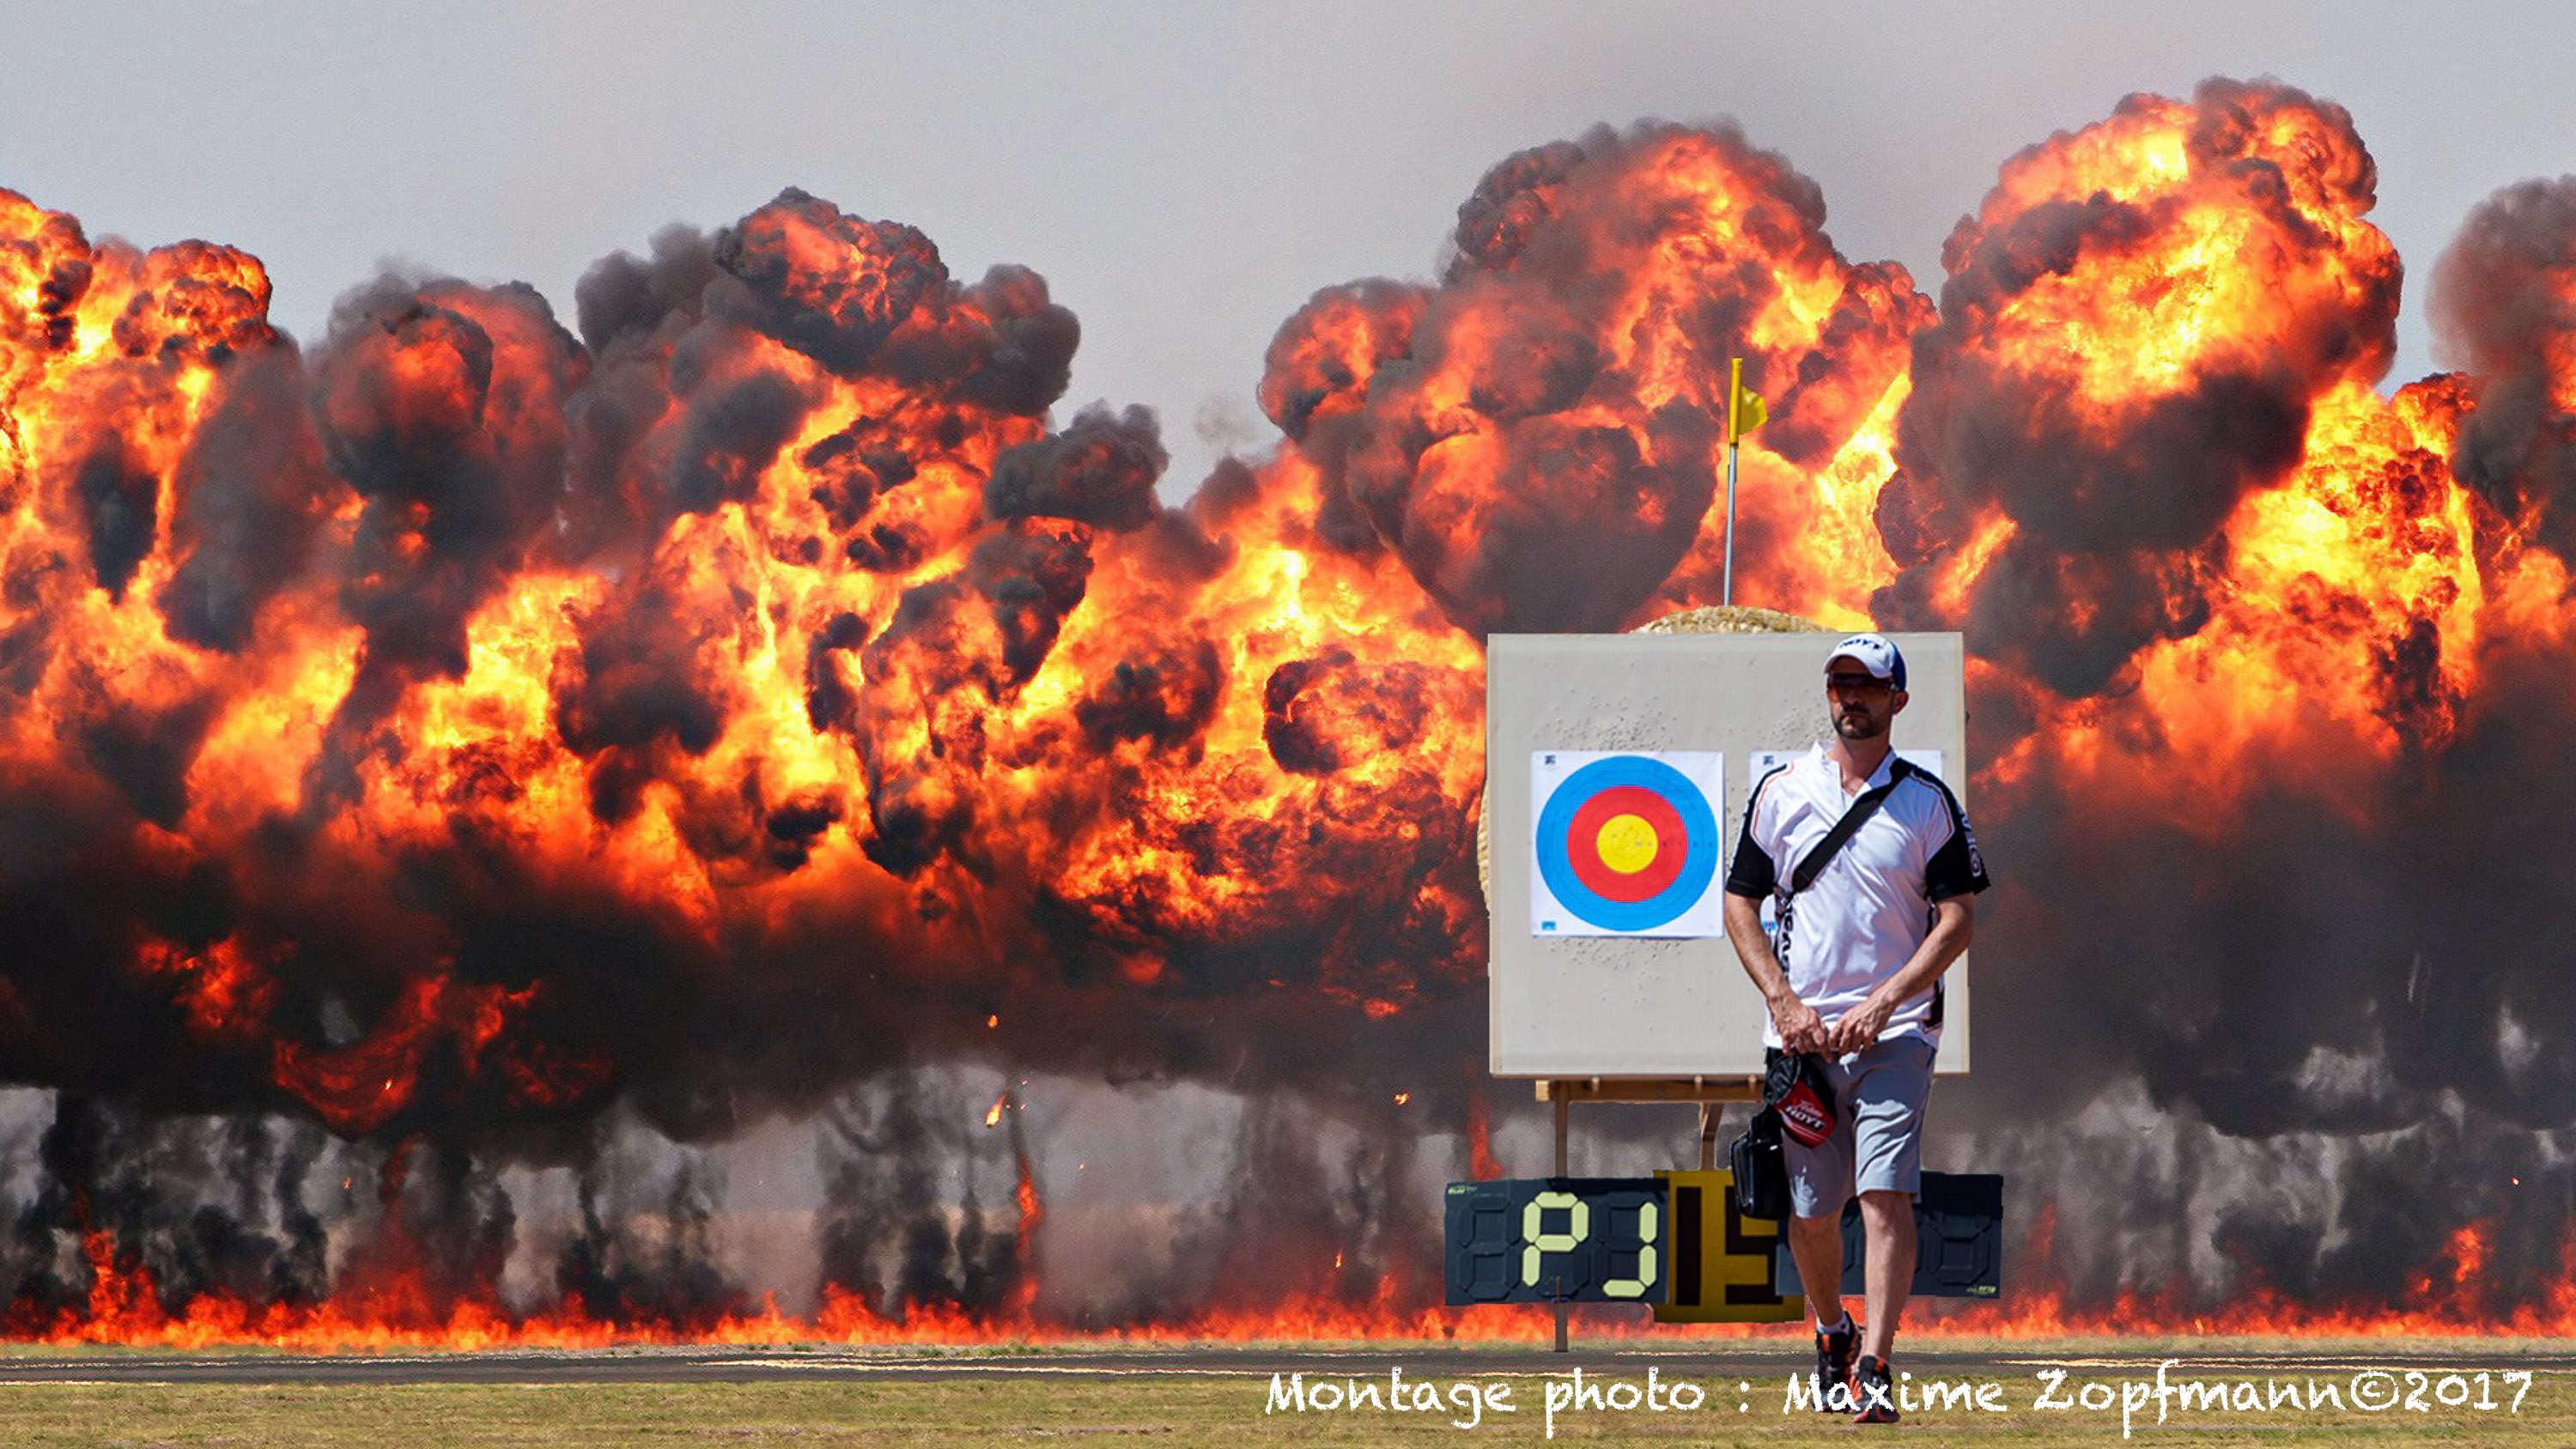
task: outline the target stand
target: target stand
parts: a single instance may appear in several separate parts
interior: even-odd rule
[[[1491,924],[1489,1065],[1496,1078],[1527,1078],[1554,1113],[1554,1175],[1520,1207],[1527,1225],[1460,1208],[1464,1220],[1518,1231],[1514,1249],[1544,1273],[1557,1264],[1550,1247],[1599,1231],[1639,1232],[1637,1209],[1608,1206],[1576,1213],[1591,1180],[1569,1177],[1569,1116],[1574,1103],[1692,1103],[1698,1106],[1698,1174],[1678,1174],[1651,1224],[1664,1233],[1663,1252],[1640,1244],[1608,1255],[1597,1292],[1584,1290],[1570,1254],[1552,1293],[1513,1286],[1521,1301],[1556,1301],[1556,1349],[1566,1350],[1568,1301],[1633,1301],[1628,1286],[1674,1272],[1677,1194],[1706,1206],[1724,1105],[1759,1100],[1767,1010],[1723,933],[1723,877],[1752,787],[1773,765],[1830,737],[1822,674],[1832,637],[1806,621],[1748,610],[1700,610],[1628,635],[1493,635],[1488,642],[1488,801],[1481,824]],[[1965,796],[1964,648],[1959,634],[1896,634],[1908,662],[1909,698],[1893,729],[1899,751]],[[1778,1232],[1746,1233],[1729,1217],[1721,1234],[1702,1237],[1694,1219],[1687,1256],[1734,1312],[1686,1313],[1680,1303],[1706,1303],[1694,1284],[1655,1283],[1657,1316],[1785,1320],[1804,1312],[1802,1300],[1779,1290]],[[1959,1076],[1971,1066],[1969,963],[1962,957],[1946,973],[1947,1015],[1937,1072]],[[1451,1302],[1504,1301],[1479,1297],[1453,1273]],[[1631,1179],[1599,1179],[1629,1195]]]

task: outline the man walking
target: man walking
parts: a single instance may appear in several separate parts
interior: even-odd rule
[[[1913,1200],[1920,1187],[1920,1136],[1942,1020],[1942,973],[1971,943],[1973,895],[1990,884],[1964,812],[1941,780],[1895,757],[1889,731],[1907,702],[1905,664],[1892,640],[1862,633],[1835,644],[1824,669],[1833,741],[1768,774],[1754,786],[1726,887],[1725,926],[1742,965],[1769,1005],[1766,1047],[1815,1055],[1834,1104],[1832,1129],[1811,1146],[1792,1133],[1785,1142],[1793,1212],[1787,1235],[1816,1328],[1818,1390],[1830,1408],[1850,1407],[1859,1422],[1892,1422],[1899,1416],[1888,1358],[1917,1260]],[[1858,1336],[1842,1303],[1841,1213],[1856,1192],[1864,1226],[1866,1326]],[[1777,942],[1761,926],[1760,901],[1778,900]],[[1836,832],[1849,814],[1857,828]]]

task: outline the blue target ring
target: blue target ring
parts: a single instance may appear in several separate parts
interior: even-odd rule
[[[1576,917],[1605,930],[1636,932],[1651,930],[1672,921],[1703,899],[1715,878],[1719,858],[1717,819],[1701,789],[1680,771],[1660,761],[1637,756],[1611,756],[1583,765],[1556,786],[1541,811],[1535,829],[1536,854],[1542,879],[1557,901]],[[1677,873],[1666,887],[1641,900],[1623,901],[1609,898],[1586,883],[1574,857],[1597,846],[1575,838],[1576,815],[1596,796],[1620,786],[1642,789],[1659,798],[1682,823],[1685,840],[1671,844],[1683,852]]]

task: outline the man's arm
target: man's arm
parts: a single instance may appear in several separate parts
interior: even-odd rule
[[[1935,902],[1935,920],[1926,937],[1903,968],[1880,985],[1859,1006],[1842,1016],[1828,1036],[1827,1049],[1836,1055],[1863,1050],[1874,1044],[1896,1008],[1927,990],[1968,947],[1973,935],[1973,894],[1961,894]]]
[[[1747,974],[1768,1003],[1773,1025],[1786,1050],[1811,1053],[1825,1049],[1827,1034],[1820,1016],[1795,995],[1760,923],[1758,899],[1730,892],[1724,897],[1723,914],[1727,935]]]

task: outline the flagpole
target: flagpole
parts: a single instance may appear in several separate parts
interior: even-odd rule
[[[1737,469],[1739,449],[1743,359],[1731,358],[1726,431],[1726,511],[1721,603],[1730,607],[1732,602],[1733,535],[1735,527]]]
[[[1726,512],[1724,561],[1721,602],[1725,605],[1732,606],[1732,590],[1733,535],[1735,526],[1738,446],[1731,442],[1726,450]]]

